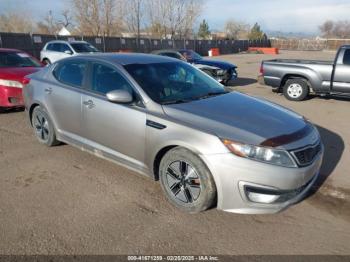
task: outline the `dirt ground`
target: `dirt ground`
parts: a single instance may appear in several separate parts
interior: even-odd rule
[[[304,115],[318,126],[326,148],[326,152],[320,180],[314,194],[298,204],[281,213],[273,215],[243,215],[226,213],[213,209],[197,215],[191,215],[179,212],[167,202],[158,183],[119,166],[96,157],[67,145],[50,148],[43,147],[35,140],[24,112],[11,112],[0,115],[0,254],[178,254],[350,254],[350,168],[348,164],[350,153],[350,124],[349,120],[350,99],[316,97],[304,102],[289,102],[282,96],[271,92],[271,88],[261,86],[255,81],[262,59],[270,59],[277,56],[241,54],[219,57],[239,65],[240,79],[233,83],[233,89],[256,96],[260,96],[292,109]],[[289,58],[330,59],[334,57],[334,52],[283,52],[278,57]]]

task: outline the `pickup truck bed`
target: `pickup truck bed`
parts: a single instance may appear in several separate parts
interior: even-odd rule
[[[267,62],[283,63],[286,64],[304,64],[317,65],[321,64],[322,65],[333,65],[333,61],[328,61],[310,60],[292,59],[276,59],[272,60],[268,60]]]
[[[350,46],[344,46],[339,49],[334,62],[330,61],[303,60],[301,59],[278,59],[263,61],[261,66],[260,73],[264,84],[272,86],[275,91],[283,91],[283,92],[287,99],[298,101],[305,99],[311,91],[316,94],[350,94]]]

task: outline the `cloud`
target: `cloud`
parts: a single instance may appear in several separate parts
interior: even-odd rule
[[[337,20],[348,19],[349,16],[350,4],[348,0],[293,0],[286,1],[276,0],[252,0],[248,1],[230,0],[207,0],[203,15],[202,17],[208,19],[211,28],[216,29],[221,29],[227,19],[234,19],[244,21],[251,24],[259,22],[265,30],[275,30],[297,32],[318,32],[318,26],[328,19]]]

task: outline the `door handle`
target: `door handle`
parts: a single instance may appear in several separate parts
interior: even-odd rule
[[[46,88],[44,89],[45,93],[50,94],[52,93],[52,88]]]
[[[95,107],[95,105],[92,100],[86,100],[88,101],[84,101],[83,104],[84,105],[89,109],[91,109]]]

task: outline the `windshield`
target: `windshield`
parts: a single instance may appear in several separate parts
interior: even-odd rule
[[[75,51],[75,52],[80,53],[98,52],[99,52],[95,47],[90,44],[86,43],[71,43],[70,45],[72,46]]]
[[[42,66],[39,61],[38,61],[29,55],[25,53],[7,52],[0,52],[0,67],[40,67]]]
[[[207,98],[207,97],[226,93],[224,87],[212,78],[187,63],[181,62],[168,62],[166,63],[138,64],[132,64],[124,66],[129,73],[143,89],[153,101],[162,104],[183,103],[195,100]]]
[[[202,56],[201,56],[197,53],[192,50],[183,50],[179,52],[188,60],[199,60],[203,59]]]

